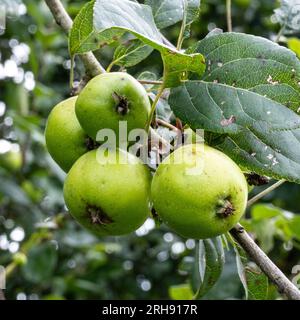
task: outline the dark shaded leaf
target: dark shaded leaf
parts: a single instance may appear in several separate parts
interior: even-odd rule
[[[300,62],[292,51],[264,38],[240,33],[220,33],[206,38],[201,41],[187,52],[198,52],[203,54],[207,61],[207,68],[202,80],[230,85],[235,87],[247,89],[260,94],[278,102],[296,111],[300,108]]]
[[[161,53],[164,64],[164,82],[166,87],[173,87],[179,85],[181,80],[188,78],[188,72],[197,73],[200,77],[205,69],[204,57],[200,54],[196,54],[186,55],[166,46],[163,42],[162,37],[154,22],[151,9],[150,7],[126,0],[117,0],[113,1],[105,0],[96,0],[94,4],[94,12],[93,16],[91,15],[92,3],[88,4],[82,9],[83,13],[80,12],[77,18],[78,22],[74,22],[69,39],[69,44],[71,56],[81,53],[96,49],[102,44],[113,40],[122,33],[127,32],[132,34],[145,44],[157,50]],[[93,19],[93,28],[90,24]],[[125,16],[131,18],[124,18]]]
[[[25,278],[31,282],[36,283],[43,282],[49,280],[53,273],[55,267],[57,263],[57,252],[53,244],[49,243],[44,243],[37,246],[31,248],[28,253],[27,259],[27,263],[22,267],[22,271]]]
[[[216,238],[210,239],[200,240],[196,248],[196,253],[194,269],[192,279],[192,284],[195,294],[195,298],[199,299],[205,295],[214,285],[218,280],[221,275],[225,261],[224,251],[222,241],[220,236]]]
[[[131,67],[136,65],[142,61],[150,55],[153,50],[151,47],[145,44],[139,40],[138,39],[134,39],[125,44],[120,44],[116,49],[114,55],[114,64],[121,66],[127,67]]]
[[[144,4],[150,5],[152,9],[154,18],[156,24],[159,29],[163,29],[170,26],[175,24],[178,22],[183,20],[185,14],[187,15],[186,20],[186,25],[190,24],[198,17],[200,10],[200,6],[201,0],[186,0],[186,12],[184,12],[184,0],[146,0]]]
[[[252,300],[263,300],[267,299],[268,295],[268,279],[266,275],[262,272],[256,268],[254,269],[255,268],[246,267],[246,276],[248,288],[249,299]]]
[[[169,101],[172,109],[177,116],[190,125],[194,129],[202,129],[225,135],[224,140],[217,147],[222,150],[241,166],[257,173],[279,179],[284,179],[295,182],[300,183],[300,118],[292,111],[276,102],[249,91],[228,86],[200,81],[188,81],[181,86],[172,90]],[[223,120],[235,116],[235,121],[226,127],[221,124]]]

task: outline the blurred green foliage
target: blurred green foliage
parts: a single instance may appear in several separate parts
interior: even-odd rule
[[[70,61],[67,46],[67,37],[57,26],[44,2],[39,0],[14,1],[16,10],[8,14],[6,28],[0,36],[0,265],[7,267],[7,287],[5,294],[8,299],[158,299],[190,297],[190,291],[184,286],[185,294],[174,287],[187,281],[188,272],[184,262],[194,255],[195,241],[179,238],[164,227],[154,229],[154,223],[151,219],[136,233],[125,237],[98,239],[79,227],[66,211],[62,194],[62,186],[65,175],[52,160],[46,151],[43,134],[47,117],[53,105],[70,95],[69,81]],[[286,184],[263,199],[263,203],[256,206],[247,214],[246,227],[256,238],[258,242],[290,278],[293,266],[300,263],[300,208],[300,186],[293,184]],[[279,4],[272,0],[234,0],[232,9],[234,30],[269,37],[275,36],[279,28],[272,20],[273,9]],[[216,27],[226,30],[225,1],[217,0],[203,0],[201,18],[192,28],[191,37],[184,45],[188,46],[205,35]],[[241,298],[245,295],[238,277],[233,250],[227,252],[225,268],[221,278],[213,290],[206,295],[205,299],[218,299]],[[127,70],[136,76],[143,71],[160,72],[162,67],[159,55],[155,51],[143,63]],[[109,65],[116,44],[102,49],[95,53],[105,67]],[[85,1],[63,1],[73,19]],[[165,34],[174,44],[178,35],[179,24],[165,30]],[[83,72],[83,65],[76,58],[75,79],[79,80]],[[279,297],[274,288],[270,288],[268,299]],[[253,195],[262,189],[254,188]]]

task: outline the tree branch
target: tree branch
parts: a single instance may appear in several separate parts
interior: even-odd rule
[[[147,80],[137,80],[142,84],[146,84],[159,85],[160,85],[164,83],[161,81]]]
[[[45,1],[51,12],[57,24],[67,33],[69,32],[72,26],[73,22],[63,6],[60,0],[45,0]],[[93,77],[102,73],[106,72],[102,65],[101,65],[92,52],[87,52],[89,53],[81,54],[80,56],[81,60],[82,60],[85,67],[86,71],[89,75]]]
[[[300,300],[300,292],[298,289],[269,258],[253,240],[245,230],[239,223],[230,232],[234,238],[245,251],[248,255],[260,268],[277,287],[279,292],[286,295],[288,299],[293,300]]]

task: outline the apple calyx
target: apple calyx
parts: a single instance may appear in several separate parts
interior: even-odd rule
[[[235,209],[229,199],[228,198],[224,200],[220,200],[217,207],[217,215],[218,215],[223,218],[226,218],[230,216],[234,213]]]
[[[91,151],[96,149],[101,145],[92,139],[93,138],[87,137],[85,140],[85,145],[88,151]]]
[[[123,116],[125,116],[129,111],[129,104],[128,99],[124,96],[122,96],[115,92],[113,92],[112,96],[116,104],[115,109],[116,107],[116,112]]]
[[[94,206],[88,205],[86,211],[90,218],[92,224],[106,225],[112,223],[113,221],[102,209],[96,206]]]

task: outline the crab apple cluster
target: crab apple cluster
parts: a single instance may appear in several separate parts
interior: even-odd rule
[[[90,80],[79,95],[60,102],[50,113],[45,131],[46,143],[50,155],[67,174],[64,186],[64,198],[71,215],[83,226],[98,236],[115,236],[131,233],[141,226],[154,210],[160,219],[181,236],[189,238],[201,239],[213,237],[227,232],[239,221],[247,206],[248,186],[242,171],[231,159],[221,152],[206,145],[190,144],[181,146],[163,160],[153,175],[150,170],[138,157],[117,145],[113,148],[102,149],[97,137],[99,130],[108,129],[119,135],[119,121],[126,121],[128,133],[132,130],[139,129],[146,130],[150,120],[151,106],[146,90],[136,79],[124,72],[104,73]]]

